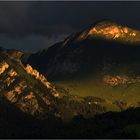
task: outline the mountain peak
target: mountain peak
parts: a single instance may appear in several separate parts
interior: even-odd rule
[[[106,20],[107,21],[102,21],[98,23],[94,26],[89,29],[88,35],[94,35],[92,34],[99,35],[105,35],[105,37],[110,37],[114,39],[115,38],[117,38],[123,35],[128,33],[129,32],[129,28],[128,27],[124,27],[113,22]],[[136,34],[133,34],[134,37]]]
[[[95,23],[97,24],[92,25],[87,29],[82,32],[81,33],[77,38],[76,40],[80,41],[81,40],[96,38],[99,38],[109,40],[113,40],[125,43],[136,43],[140,42],[140,31],[134,30],[136,29],[129,28],[129,27],[118,24],[109,20],[102,20],[102,21]]]
[[[100,20],[95,23],[93,23],[95,24],[91,26],[102,25],[116,25],[118,24],[110,20],[106,19],[104,20]]]

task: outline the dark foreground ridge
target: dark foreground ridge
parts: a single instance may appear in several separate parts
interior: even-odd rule
[[[140,108],[134,108],[118,113],[110,112],[100,115],[96,116],[93,118],[88,119],[84,119],[82,116],[78,116],[74,118],[71,122],[67,123],[65,123],[60,120],[53,117],[51,117],[45,120],[39,120],[18,110],[16,107],[9,105],[7,101],[2,100],[2,102],[0,102],[1,115],[0,120],[1,127],[0,128],[1,133],[0,134],[0,138],[140,138],[139,131],[140,133]]]

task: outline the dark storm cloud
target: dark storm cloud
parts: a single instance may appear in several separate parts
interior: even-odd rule
[[[1,37],[0,40],[0,44],[8,46],[21,46],[22,50],[37,50],[37,45],[39,46],[38,49],[43,47],[48,46],[60,40],[66,36],[72,33],[80,30],[90,25],[98,20],[105,19],[109,19],[122,24],[125,24],[132,27],[140,29],[140,20],[139,16],[140,10],[140,2],[82,2],[30,2],[18,2],[0,2],[0,33]]]
[[[14,36],[15,35],[19,36],[31,34],[38,34],[47,35],[54,34],[69,33],[80,29],[85,27],[98,20],[107,18],[108,19],[119,22],[129,24],[135,27],[137,25],[139,29],[140,27],[140,23],[138,26],[138,22],[140,22],[139,16],[140,10],[140,2],[134,2],[136,3],[128,2],[0,2],[0,33],[4,33],[8,35]]]
[[[63,39],[66,35],[65,34],[58,36],[53,36],[51,37],[39,35],[32,35],[34,34],[31,35],[18,38],[12,37],[12,38],[8,36],[2,35],[0,35],[0,45],[4,47],[5,48],[13,49],[17,49],[22,51],[26,51],[35,52],[41,49],[43,49],[49,47],[49,46],[54,44],[56,42],[63,40]]]

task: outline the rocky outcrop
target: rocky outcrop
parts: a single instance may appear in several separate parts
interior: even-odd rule
[[[114,86],[126,84],[135,83],[140,83],[140,77],[133,78],[123,75],[116,75],[112,76],[110,75],[106,75],[103,77],[103,81],[106,85],[107,84],[111,86]]]
[[[21,62],[17,61],[17,58],[9,56],[9,53],[8,56],[4,50],[2,54],[4,56],[0,58],[0,98],[4,98],[10,103],[14,105],[23,112],[29,114],[33,115],[37,117],[47,116],[51,111],[54,105],[53,100],[58,97],[59,97],[59,93],[51,83],[41,74],[36,70],[34,69],[29,65],[26,66],[28,67],[24,67]]]
[[[9,101],[13,103],[17,102],[18,98],[18,94],[19,95],[23,93],[25,88],[27,87],[26,82],[22,81],[11,90],[6,93],[5,96]]]
[[[80,34],[77,39],[78,40],[82,40],[92,37],[92,38],[96,37],[100,37],[105,39],[114,40],[123,41],[125,43],[136,43],[140,42],[140,32],[136,30],[132,29],[128,27],[122,26],[118,24],[114,23],[110,21],[104,21],[97,23],[98,24],[92,26],[88,29]]]
[[[18,60],[21,59],[21,58],[24,53],[20,51],[12,49],[7,49],[6,52],[9,56],[13,58]]]
[[[54,97],[58,97],[59,95],[59,94],[56,90],[50,83],[51,82],[48,82],[46,78],[36,70],[32,68],[28,63],[27,66],[25,69],[27,73],[33,76],[37,79],[41,81],[49,90],[51,90]]]
[[[0,65],[0,76],[9,66],[6,62],[2,62]]]

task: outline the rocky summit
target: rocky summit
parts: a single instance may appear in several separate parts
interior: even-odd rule
[[[108,21],[102,21],[100,22],[99,22],[93,25],[86,30],[82,32],[81,33],[76,40],[81,40],[89,38],[99,37],[109,40],[121,41],[125,43],[140,43],[140,32],[137,30],[133,29],[129,27],[120,25],[114,22]]]

